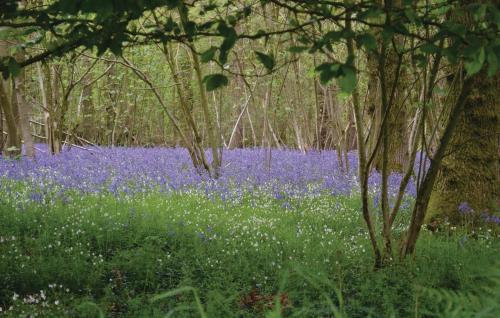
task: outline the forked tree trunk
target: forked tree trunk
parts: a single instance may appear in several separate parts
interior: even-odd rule
[[[405,104],[405,99],[406,91],[405,86],[407,81],[405,68],[398,65],[404,61],[399,61],[398,52],[395,50],[404,46],[404,37],[396,35],[393,43],[389,43],[383,44],[386,46],[384,58],[373,53],[369,53],[367,59],[368,79],[368,113],[372,116],[371,130],[369,136],[369,141],[370,154],[375,148],[382,128],[387,132],[389,137],[378,148],[378,154],[375,161],[375,168],[382,171],[384,146],[387,143],[388,171],[393,171],[402,172],[409,159],[408,132],[407,128],[408,120],[408,110]],[[397,7],[401,6],[401,1],[399,0],[390,3],[384,0],[384,5]],[[374,34],[378,40],[379,46],[382,46],[382,40],[379,34]],[[385,65],[379,65],[383,59]],[[386,99],[386,105],[383,105],[383,99]],[[383,127],[383,120],[385,116],[385,127]],[[387,116],[385,107],[389,108]],[[385,73],[382,80],[382,70]],[[380,6],[383,1],[379,1]]]
[[[221,162],[221,138],[216,129],[212,115],[209,109],[208,101],[203,83],[203,74],[199,58],[192,40],[190,40],[188,46],[191,52],[192,61],[200,96],[200,102],[202,109],[212,155],[211,172],[212,177],[217,178],[220,176]],[[178,7],[178,10],[183,28],[185,29],[188,22],[187,10],[185,10],[184,4]]]

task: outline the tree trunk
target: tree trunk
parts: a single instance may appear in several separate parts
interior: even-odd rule
[[[19,137],[15,119],[14,115],[12,111],[12,107],[11,102],[8,97],[4,81],[0,78],[0,106],[5,116],[6,123],[8,136],[6,144],[3,150],[3,156],[8,157],[15,157],[21,153],[21,141]]]
[[[496,75],[492,78],[488,78],[485,73],[480,76],[475,77],[472,90],[464,105],[465,111],[461,116],[457,127],[450,142],[448,154],[443,160],[442,166],[437,178],[431,197],[426,221],[445,218],[455,224],[460,223],[463,219],[458,207],[462,202],[467,202],[470,207],[477,212],[476,216],[494,206],[495,202],[499,197],[500,189],[500,181],[498,177],[498,161],[499,163],[497,136],[500,128],[500,76]]]
[[[43,71],[42,68],[42,64],[37,62],[37,72],[39,84],[40,91],[42,100],[42,105],[44,117],[44,132],[47,143],[50,151],[53,153],[52,140],[53,140],[52,136],[53,134],[50,111],[52,103],[51,85],[50,76],[50,71],[49,67],[45,64],[43,64]]]
[[[91,85],[88,85],[88,83],[84,82],[81,94],[81,100],[78,106],[77,113],[77,125],[75,131],[82,137],[91,141],[94,141],[94,129],[92,124],[92,120],[94,112],[94,109],[92,101],[92,94]]]
[[[438,173],[452,137],[462,115],[467,98],[476,79],[466,79],[461,89],[457,88],[460,92],[454,104],[451,108],[451,112],[443,133],[440,139],[436,152],[432,158],[431,163],[427,172],[417,191],[417,198],[412,213],[411,222],[400,250],[400,257],[403,258],[414,253],[420,230],[425,219],[428,210],[430,198],[437,178]]]
[[[7,139],[5,147],[3,149],[3,155],[7,157],[14,157],[20,155],[21,151],[21,140],[19,136],[17,124],[14,104],[12,103],[15,99],[9,97],[7,82],[0,77],[0,107],[2,110],[4,115],[7,128]],[[8,49],[10,45],[4,41],[0,41],[0,57],[7,56]]]
[[[15,78],[15,91],[16,97],[20,118],[19,122],[23,140],[24,140],[25,152],[26,156],[30,158],[34,158],[35,154],[34,143],[33,138],[31,133],[30,122],[31,107],[26,101],[24,97],[26,93],[25,88],[24,69],[21,75]]]
[[[4,123],[3,125],[4,118],[3,109],[0,105],[0,153],[3,152],[5,142],[4,133]]]
[[[388,171],[394,171],[403,172],[405,164],[409,160],[407,123],[408,119],[407,109],[404,102],[405,98],[406,73],[405,68],[398,64],[404,62],[399,60],[397,49],[404,47],[404,40],[403,36],[395,36],[393,43],[382,44],[379,34],[375,34],[381,47],[385,44],[386,48],[378,57],[373,53],[369,53],[367,63],[369,77],[368,86],[369,93],[368,98],[368,113],[372,116],[372,120],[369,143],[371,151],[376,147],[377,141],[381,132],[380,129],[384,129],[390,136],[378,148],[378,154],[375,161],[375,168],[380,171],[382,168],[384,147],[387,143]],[[401,1],[396,1],[388,4],[386,0],[385,6],[401,7]],[[383,125],[383,120],[385,116],[385,125]],[[386,99],[385,106],[383,100]]]

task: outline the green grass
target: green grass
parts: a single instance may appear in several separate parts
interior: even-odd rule
[[[378,271],[373,271],[371,254],[357,198],[324,196],[291,200],[289,209],[281,201],[262,196],[235,203],[211,200],[200,194],[154,194],[117,198],[107,195],[72,196],[68,203],[59,201],[48,204],[29,204],[20,199],[4,198],[0,206],[0,316],[21,317],[36,314],[41,317],[194,317],[401,317],[448,316],[459,308],[457,317],[471,317],[460,313],[487,310],[484,317],[495,317],[498,309],[498,271],[490,273],[498,259],[499,243],[487,230],[476,239],[462,231],[450,231],[434,234],[424,231],[414,260],[398,263]]]

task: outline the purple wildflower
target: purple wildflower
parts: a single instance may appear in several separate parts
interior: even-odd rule
[[[462,201],[458,206],[458,211],[463,215],[465,215],[472,214],[474,211],[466,201]]]

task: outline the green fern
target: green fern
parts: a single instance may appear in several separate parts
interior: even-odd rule
[[[500,262],[493,267],[482,271],[482,273],[475,276],[475,281],[482,283],[470,292],[464,292],[440,288],[434,288],[420,287],[422,296],[427,297],[439,306],[430,310],[423,310],[423,314],[435,317],[457,318],[462,317],[490,317],[495,318],[499,316],[500,312]]]

